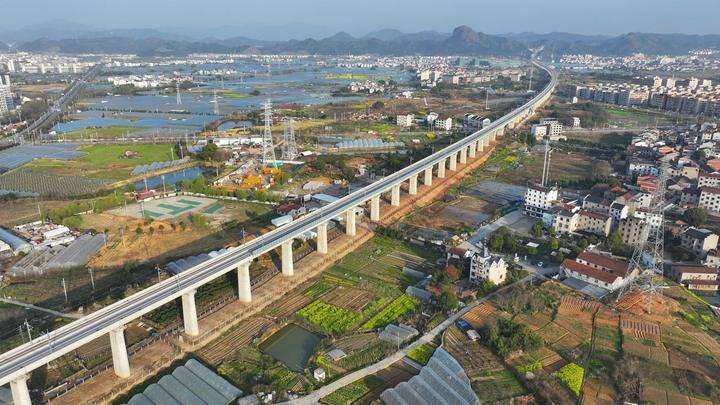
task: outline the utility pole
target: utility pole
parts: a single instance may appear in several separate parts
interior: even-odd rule
[[[64,293],[66,303],[68,301],[68,297],[67,290],[66,282],[64,278],[62,278],[62,285]]]
[[[87,269],[89,270],[90,278],[93,291],[95,291],[95,285],[93,272],[92,268]]]
[[[28,336],[28,340],[31,341],[32,339],[31,330],[32,328],[26,318],[24,323],[27,331]]]

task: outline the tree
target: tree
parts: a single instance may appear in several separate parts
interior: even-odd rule
[[[495,234],[491,237],[490,242],[490,248],[495,251],[501,251],[503,247],[504,240],[503,236],[498,234]]]
[[[450,311],[456,309],[458,306],[458,302],[457,298],[453,292],[446,288],[441,295],[439,301],[442,308],[446,311]]]
[[[541,221],[538,221],[534,223],[532,227],[532,232],[534,237],[538,238],[542,237],[542,232],[543,228],[542,223]]]
[[[550,244],[549,245],[551,250],[557,250],[559,247],[559,243],[557,239],[555,238],[554,238],[550,240]]]
[[[461,273],[459,269],[455,266],[451,265],[447,265],[445,268],[445,273],[447,277],[448,280],[455,281],[459,280]]]
[[[607,244],[611,251],[614,251],[622,247],[622,238],[620,234],[617,230],[614,230],[607,238]]]
[[[562,263],[565,259],[565,257],[563,253],[562,252],[558,252],[555,257],[557,263]]]
[[[703,208],[688,208],[683,215],[683,219],[692,226],[696,227],[705,224],[708,219],[708,215],[707,211]]]

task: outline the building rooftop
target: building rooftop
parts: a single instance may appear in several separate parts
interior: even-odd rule
[[[693,238],[698,239],[704,239],[709,236],[713,234],[710,230],[692,227],[689,228],[683,233]]]
[[[700,265],[694,265],[688,264],[690,265],[674,265],[673,269],[676,273],[680,273],[685,274],[685,273],[704,274],[717,274],[719,269],[712,267]]]
[[[578,260],[582,260],[596,265],[605,268],[621,277],[627,276],[628,270],[628,263],[614,258],[587,251],[583,251],[578,256]]]
[[[560,266],[567,269],[584,275],[588,277],[596,279],[608,283],[612,283],[621,276],[614,273],[608,272],[594,268],[590,266],[580,263],[570,259],[565,259]]]

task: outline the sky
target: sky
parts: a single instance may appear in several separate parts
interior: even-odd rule
[[[134,28],[152,28],[190,34],[194,36],[208,36],[215,32],[221,37],[231,34],[273,40],[328,35],[342,30],[358,36],[384,27],[409,32],[428,30],[449,32],[458,25],[466,25],[485,33],[534,32],[540,33],[558,31],[586,34],[614,34],[637,32],[720,34],[717,18],[720,13],[720,0],[351,0],[70,0],[0,0],[0,14],[5,15],[0,30],[18,29],[60,20],[83,27],[99,29]]]

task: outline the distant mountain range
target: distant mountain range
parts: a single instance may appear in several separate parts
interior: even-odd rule
[[[0,42],[0,51],[7,51],[9,48],[9,46],[3,42]]]
[[[679,55],[698,48],[720,48],[720,35],[705,35],[630,33],[617,36],[587,35],[558,32],[539,34],[529,32],[497,35],[484,34],[466,26],[456,27],[451,34],[432,31],[406,33],[393,29],[378,30],[359,37],[343,32],[319,39],[308,38],[300,40],[274,41],[238,36],[224,38],[206,37],[202,39],[150,29],[92,30],[82,27],[69,30],[56,23],[52,29],[39,28],[19,34],[0,33],[0,40],[14,42],[17,49],[36,52],[79,53],[101,52],[110,53],[131,53],[145,56],[180,55],[197,52],[252,52],[275,53],[407,55],[417,54],[507,56],[518,56],[529,55],[529,48],[540,49],[545,56],[569,53],[587,53],[609,56],[624,56],[636,53]]]

